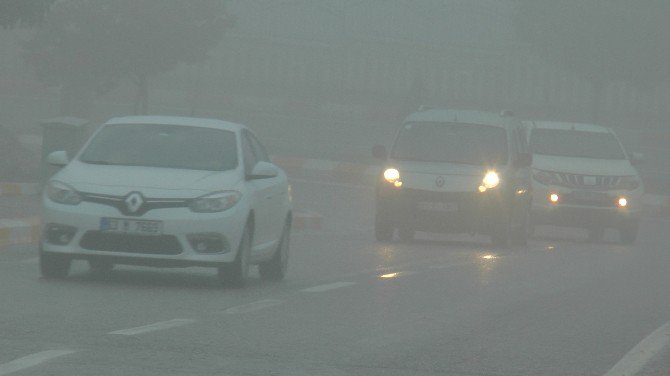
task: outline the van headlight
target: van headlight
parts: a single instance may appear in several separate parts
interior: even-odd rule
[[[402,181],[400,178],[400,174],[398,170],[394,168],[387,168],[383,173],[384,180],[398,188],[402,186]]]
[[[50,181],[47,185],[46,190],[46,194],[48,198],[52,201],[60,204],[69,205],[78,205],[82,201],[82,197],[75,189],[68,185],[59,181]]]
[[[497,187],[500,183],[500,179],[499,175],[496,171],[490,170],[488,171],[487,171],[482,181],[482,187],[486,188],[487,189],[492,189]]]
[[[231,208],[241,200],[242,194],[237,191],[220,191],[193,199],[189,207],[191,211],[199,213],[213,213],[222,212]]]

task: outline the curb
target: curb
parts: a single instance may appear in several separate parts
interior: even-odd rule
[[[26,183],[4,182],[0,182],[0,196],[14,196],[37,195],[39,192],[39,185],[36,183]]]

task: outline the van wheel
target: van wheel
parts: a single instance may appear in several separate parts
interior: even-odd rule
[[[384,218],[382,214],[377,211],[375,217],[375,237],[377,241],[383,242],[387,242],[392,240],[393,236],[394,228],[388,219]]]
[[[398,228],[398,237],[401,242],[405,243],[409,243],[413,241],[414,239],[415,234],[415,230],[408,225],[404,225]]]

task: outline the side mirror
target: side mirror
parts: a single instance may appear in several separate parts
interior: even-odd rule
[[[532,154],[530,153],[522,153],[518,154],[517,158],[514,164],[515,164],[516,167],[530,167],[532,164]]]
[[[54,151],[47,156],[47,161],[50,165],[59,166],[64,166],[68,164],[69,162],[68,156],[66,151]]]
[[[259,161],[254,167],[251,172],[251,173],[247,175],[247,180],[251,180],[272,178],[277,177],[279,173],[277,168],[271,163],[263,161]]]
[[[375,145],[372,149],[372,154],[374,158],[383,160],[387,158],[387,152],[385,146],[381,145]]]
[[[631,164],[636,165],[642,164],[643,163],[645,159],[643,154],[635,152],[631,154],[630,160]]]

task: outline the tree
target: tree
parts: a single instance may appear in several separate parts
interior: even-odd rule
[[[7,29],[13,28],[19,26],[30,25],[34,25],[42,21],[45,14],[48,10],[54,0],[0,0],[0,28]]]
[[[613,82],[623,82],[642,90],[647,90],[661,83],[667,83],[670,78],[670,66],[667,62],[670,49],[670,2],[663,0],[630,1],[626,0],[518,0],[517,22],[519,35],[541,56],[551,63],[573,72],[591,83],[594,89],[593,110],[594,118],[598,117],[606,86]]]
[[[171,70],[181,63],[194,63],[205,59],[209,50],[218,44],[226,28],[231,26],[232,18],[226,14],[224,0],[62,0],[54,4],[46,18],[44,25],[26,45],[26,58],[35,68],[39,78],[46,83],[61,88],[61,110],[64,115],[85,115],[94,94],[105,94],[123,79],[131,79],[137,86],[136,113],[146,113],[148,105],[148,80],[157,74]]]

